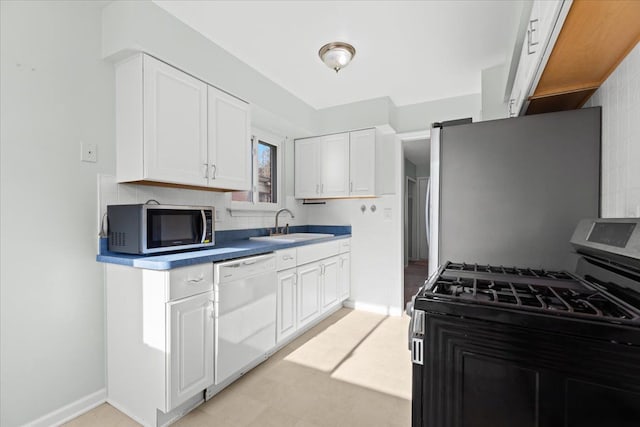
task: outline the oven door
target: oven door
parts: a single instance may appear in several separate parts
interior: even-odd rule
[[[142,219],[143,225],[142,247],[144,253],[152,253],[165,251],[196,248],[204,246],[210,242],[205,241],[211,233],[207,233],[208,217],[204,209],[181,207],[145,206]]]

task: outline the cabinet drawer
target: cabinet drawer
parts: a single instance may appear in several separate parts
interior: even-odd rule
[[[290,249],[282,250],[275,252],[276,256],[276,265],[277,271],[285,270],[286,269],[296,267],[296,257],[297,251],[295,247]]]
[[[344,240],[339,240],[339,253],[345,253],[350,252],[351,248],[351,239],[342,239]]]
[[[169,300],[175,300],[208,291],[213,289],[213,265],[209,263],[198,265],[173,269],[169,271]]]
[[[299,247],[297,249],[297,264],[301,265],[318,260],[336,255],[339,253],[339,241],[331,241],[322,243]]]

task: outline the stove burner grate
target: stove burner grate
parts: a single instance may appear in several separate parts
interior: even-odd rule
[[[451,263],[451,262],[446,265],[446,270],[451,270],[488,273],[511,275],[516,275],[526,277],[531,277],[551,279],[573,280],[572,276],[565,272],[559,271],[550,271],[543,269],[538,269],[514,267],[510,267],[486,265],[459,263]]]
[[[595,317],[605,317],[629,320],[638,320],[639,316],[617,304],[605,296],[599,291],[585,287],[581,289],[535,284],[515,283],[504,280],[493,280],[480,278],[456,277],[443,274],[435,282],[427,294],[448,296],[475,302],[492,305],[514,306],[527,309],[570,313]]]

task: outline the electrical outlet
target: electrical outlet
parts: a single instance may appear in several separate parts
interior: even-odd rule
[[[97,146],[96,144],[81,142],[81,161],[88,162],[97,162]]]

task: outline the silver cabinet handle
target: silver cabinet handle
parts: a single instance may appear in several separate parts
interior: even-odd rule
[[[283,255],[282,258],[284,260],[292,260],[293,258],[293,256],[289,255]]]
[[[211,179],[216,179],[217,166],[214,164],[211,165],[212,170]]]
[[[324,185],[322,182],[320,192],[322,195],[324,192]]]
[[[241,263],[244,265],[251,265],[256,263],[258,261],[256,260],[248,260]]]
[[[353,192],[353,182],[350,182],[350,192]]]
[[[188,278],[187,283],[192,283],[190,284],[202,282],[204,280],[204,276],[202,274],[199,278],[195,279],[189,279]]]
[[[509,102],[509,117],[514,117],[515,115],[515,113],[513,109],[515,104],[515,99],[510,99]]]
[[[527,31],[527,54],[530,55],[536,53],[536,50],[532,50],[531,47],[539,44],[539,42],[533,40],[534,36],[534,33],[537,33],[537,24],[539,20],[538,19],[534,19],[529,21],[529,27]]]
[[[320,186],[319,184],[316,184],[316,194],[319,194],[319,190]]]
[[[209,167],[207,163],[204,163],[204,178],[207,179],[209,178]]]

